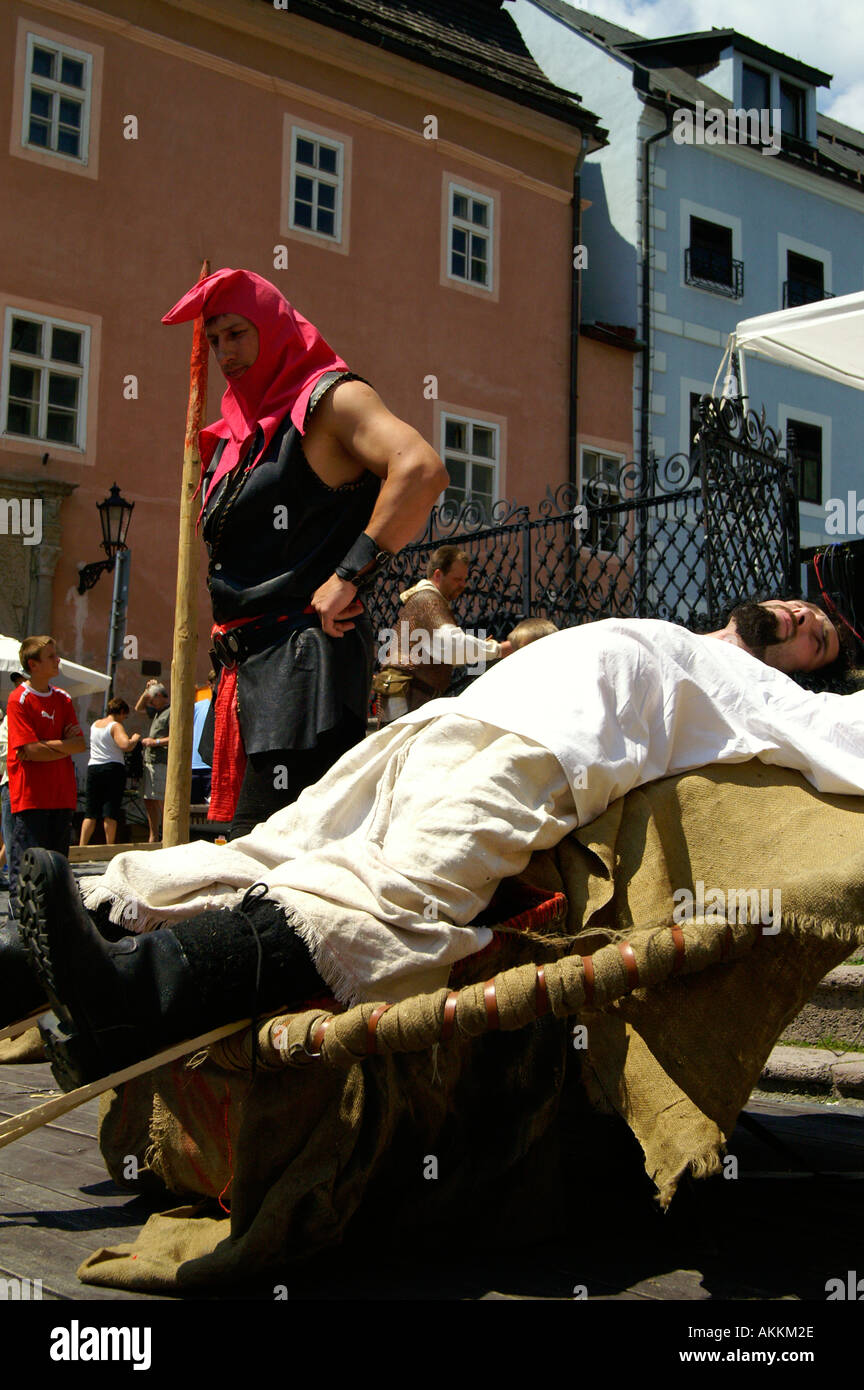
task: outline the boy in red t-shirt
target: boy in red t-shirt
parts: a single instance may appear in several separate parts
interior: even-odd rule
[[[20,647],[21,666],[29,678],[11,693],[7,707],[9,789],[12,815],[12,842],[9,848],[10,917],[17,916],[17,884],[21,859],[26,849],[38,847],[56,850],[68,856],[73,815],[77,802],[77,785],[71,755],[83,751],[86,746],[70,695],[50,683],[59,670],[59,658],[53,638],[46,636],[27,637]]]

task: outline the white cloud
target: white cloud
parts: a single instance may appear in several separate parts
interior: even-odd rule
[[[861,0],[833,0],[829,8],[812,4],[812,0],[765,0],[757,7],[749,0],[728,0],[719,8],[715,0],[595,0],[580,7],[649,38],[707,30],[713,27],[732,28],[764,44],[833,75],[831,86],[816,91],[819,110],[864,132],[864,83],[859,79],[864,66],[864,26],[861,22]],[[710,85],[710,74],[703,79]]]
[[[864,129],[864,82],[858,81],[852,84],[824,109],[826,114],[841,122],[860,130]]]

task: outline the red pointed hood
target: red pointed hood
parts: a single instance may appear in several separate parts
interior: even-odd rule
[[[222,269],[197,282],[161,320],[166,325],[231,313],[242,315],[255,325],[259,334],[259,352],[256,361],[237,380],[228,383],[221,402],[222,418],[199,432],[202,465],[206,468],[220,439],[228,440],[210,488],[235,466],[258,426],[264,431],[264,443],[253,464],[260,458],[287,412],[302,435],[306,410],[315,384],[322,374],[332,370],[347,370],[346,364],[330,347],[314,326],[295,310],[280,291],[263,277],[245,270]]]

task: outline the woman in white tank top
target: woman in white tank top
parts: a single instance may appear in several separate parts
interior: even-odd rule
[[[92,724],[90,732],[90,757],[87,774],[85,817],[81,825],[80,846],[87,846],[95,830],[97,820],[102,817],[106,843],[110,845],[116,842],[117,827],[126,777],[125,752],[134,747],[140,739],[139,732],[127,737],[123,725],[130,712],[128,704],[119,698],[109,701],[107,715]]]

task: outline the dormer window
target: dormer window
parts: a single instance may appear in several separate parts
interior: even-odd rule
[[[771,105],[770,97],[771,79],[770,73],[745,64],[742,73],[742,105],[744,109],[750,110],[755,109],[760,111],[770,109]]]
[[[710,30],[655,39],[634,39],[611,42],[611,48],[634,62],[637,70],[649,75],[649,86],[664,88],[665,78],[650,79],[655,70],[679,69],[703,81],[729,101],[732,109],[771,113],[772,145],[777,150],[776,138],[785,133],[791,141],[816,140],[816,89],[830,85],[831,75],[804,62],[756,41],[734,29],[714,27]],[[774,126],[773,113],[782,109],[781,131]],[[718,74],[716,83],[711,75],[716,69]],[[758,142],[752,139],[747,142],[755,146]]]
[[[814,138],[816,105],[816,85],[825,85],[829,79],[818,81],[823,75],[789,59],[788,74],[782,63],[762,66],[748,55],[735,59],[740,62],[739,75],[735,81],[734,89],[738,96],[738,106],[745,111],[764,113],[772,132],[772,145],[787,137],[791,146],[794,142],[805,142]],[[767,143],[750,138],[750,144]],[[810,73],[816,81],[811,84],[808,80]]]
[[[805,138],[805,93],[803,89],[785,81],[780,81],[780,90],[781,129],[783,134],[802,140]]]

